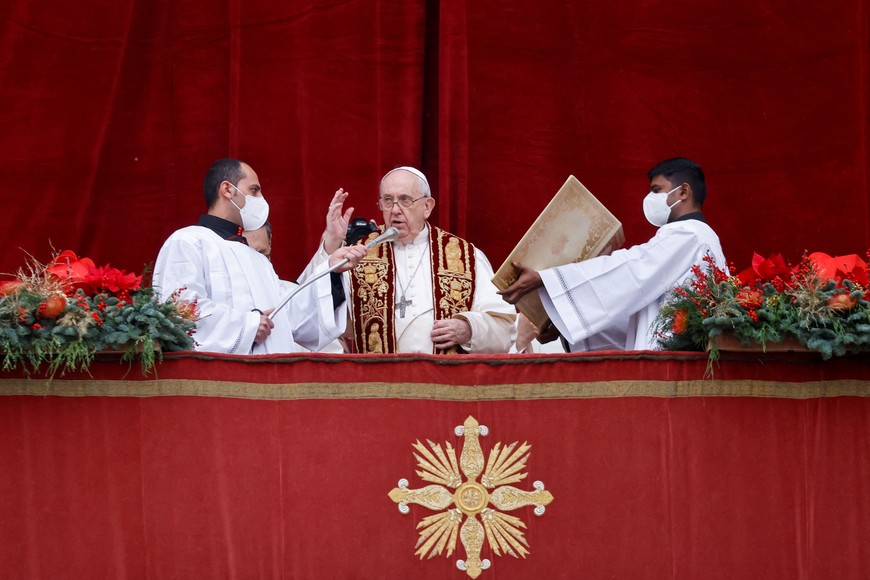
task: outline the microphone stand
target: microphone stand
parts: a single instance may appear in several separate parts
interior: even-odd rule
[[[325,270],[316,274],[288,292],[274,308],[272,312],[267,316],[270,320],[274,318],[275,314],[282,308],[296,295],[302,290],[309,286],[317,280],[343,266],[349,262],[349,258],[344,258],[339,262]],[[398,237],[399,233],[398,228],[391,227],[386,229],[383,233],[374,239],[366,243],[365,246],[368,250],[383,243],[395,241]]]

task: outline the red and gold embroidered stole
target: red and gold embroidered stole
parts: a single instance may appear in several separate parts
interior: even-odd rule
[[[353,318],[353,340],[356,353],[397,353],[395,330],[396,293],[395,261],[392,244],[382,244],[369,250],[368,254],[351,273],[351,282]],[[458,313],[471,310],[475,291],[475,267],[474,246],[465,240],[429,224],[429,241],[434,303],[435,320],[448,319]],[[436,350],[436,353],[460,352],[455,346],[447,351]],[[368,239],[376,238],[383,230],[382,226],[379,231],[373,232]]]

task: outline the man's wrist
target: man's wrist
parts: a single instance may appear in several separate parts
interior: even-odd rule
[[[468,331],[468,340],[458,345],[465,350],[470,352],[472,348],[473,338],[473,327],[470,320],[465,315],[465,313],[459,313],[451,317],[455,320],[459,320],[465,323]]]
[[[335,239],[328,236],[324,236],[323,243],[323,247],[327,254],[331,254],[340,248],[344,246],[346,240],[342,239]]]

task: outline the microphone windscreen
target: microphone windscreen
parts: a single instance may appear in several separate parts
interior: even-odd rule
[[[399,234],[399,230],[394,227],[388,227],[381,236],[382,240],[378,243],[392,242],[398,239]]]

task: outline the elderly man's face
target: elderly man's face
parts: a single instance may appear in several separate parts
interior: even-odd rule
[[[421,197],[419,177],[407,171],[399,170],[387,175],[381,183],[380,201],[390,200],[394,203],[389,210],[383,210],[385,227],[396,227],[399,232],[398,241],[406,242],[410,241],[422,231],[425,223],[435,205],[435,199],[428,197],[417,199]],[[397,202],[403,198],[415,200],[410,208],[404,208]]]
[[[271,251],[271,241],[265,225],[255,230],[244,231],[244,236],[247,240],[250,247],[255,250],[261,253],[270,259]]]

